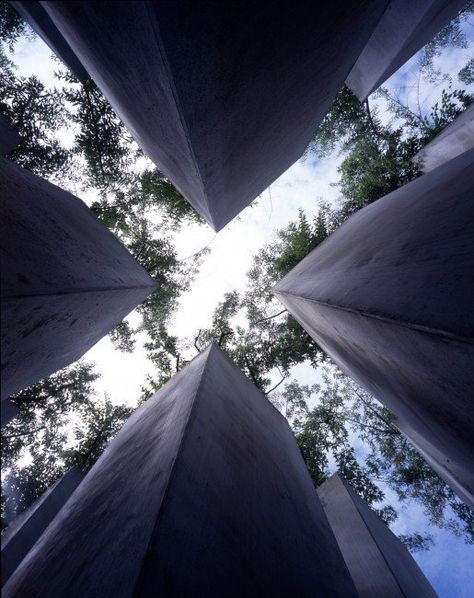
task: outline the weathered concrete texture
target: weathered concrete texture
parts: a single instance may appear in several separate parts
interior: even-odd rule
[[[16,517],[1,537],[1,556],[2,586],[6,582],[72,494],[84,477],[84,473],[79,468],[74,467],[58,480],[24,512]]]
[[[0,405],[1,415],[1,427],[5,426],[10,421],[15,418],[18,413],[18,409],[14,403],[8,399],[1,401]]]
[[[289,273],[275,288],[275,294],[316,341],[345,372],[364,386],[398,417],[398,426],[419,449],[435,469],[468,504],[474,505],[474,405],[472,398],[474,382],[474,313],[471,306],[474,293],[474,149],[464,154],[370,205],[354,215]]]
[[[474,147],[474,103],[462,113],[436,137],[415,156],[414,161],[419,164],[423,172],[428,172]]]
[[[93,468],[63,510],[12,577],[4,590],[4,598],[31,596],[77,597],[212,596],[240,597],[287,596],[355,596],[355,590],[289,426],[277,410],[215,345],[211,345],[135,412]]]
[[[20,136],[14,128],[4,117],[0,115],[0,155],[3,156],[7,154],[19,144],[21,140]]]
[[[80,199],[0,157],[0,198],[1,220],[0,253],[2,262],[1,277],[2,320],[1,325],[2,399],[78,359],[149,294],[157,286],[154,281],[107,228],[98,220]]]
[[[356,62],[347,79],[346,83],[358,98],[362,101],[381,85],[409,59],[435,36],[466,5],[466,0],[409,0],[391,0],[383,16],[379,22],[365,48]]]
[[[347,0],[343,2],[281,2],[272,7],[268,3],[216,2],[41,2],[44,8],[141,147],[215,230],[219,230],[252,201],[302,155],[386,7],[387,0]]]
[[[357,590],[360,598],[435,598],[436,594],[428,581],[406,548],[387,526],[353,489],[338,475],[333,475],[318,488],[318,494]]]
[[[60,58],[71,72],[79,81],[84,82],[90,78],[84,67],[62,35],[59,32],[54,24],[45,11],[40,2],[36,1],[11,1],[10,4],[15,8],[22,18],[26,20],[35,31],[52,50],[56,56]]]

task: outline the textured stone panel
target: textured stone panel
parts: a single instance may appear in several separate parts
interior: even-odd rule
[[[474,150],[470,150],[356,213],[276,285],[274,292],[316,341],[342,369],[375,396],[398,417],[397,425],[420,450],[434,468],[468,504],[474,505],[474,404],[472,400],[474,384],[474,313],[471,306],[474,293]]]
[[[228,597],[305,596],[351,597],[357,595],[287,421],[215,344],[210,346],[134,413],[87,476],[80,487],[4,588],[4,598],[31,596],[78,597],[224,596]]]

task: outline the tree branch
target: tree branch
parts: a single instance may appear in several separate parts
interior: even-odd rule
[[[265,391],[265,395],[267,395],[271,393],[273,391],[279,386],[280,386],[287,377],[288,376],[283,376],[282,378],[276,385],[266,392]]]
[[[248,369],[252,379],[254,383],[257,388],[260,388],[260,386],[255,376],[252,368],[249,362],[247,355],[245,354],[244,358],[245,360],[246,365]]]
[[[287,309],[283,309],[283,310],[273,315],[256,320],[255,324],[257,324],[264,321],[269,320],[283,314],[283,313],[287,312]]]
[[[194,345],[196,349],[200,354],[201,350],[197,344],[201,334],[201,329],[199,329],[198,333],[195,339],[194,340]]]

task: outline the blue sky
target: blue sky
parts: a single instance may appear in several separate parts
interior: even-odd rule
[[[335,203],[338,195],[336,187],[340,157],[336,153],[322,160],[315,160],[311,156],[296,163],[263,193],[255,203],[243,211],[239,218],[228,225],[217,235],[207,227],[187,225],[176,239],[180,257],[186,257],[209,243],[211,252],[203,264],[191,290],[182,297],[179,309],[174,318],[172,332],[179,336],[189,336],[200,328],[208,325],[213,308],[226,291],[244,288],[246,272],[250,269],[252,257],[263,245],[271,241],[275,231],[295,219],[300,208],[313,217],[320,199]],[[429,552],[414,554],[415,558],[441,597],[471,598],[474,594],[474,547],[468,545],[448,531],[428,526],[426,518],[418,504],[397,505],[401,515],[392,528],[401,533],[429,530],[435,538],[435,545]],[[102,377],[97,384],[97,393],[107,392],[115,402],[135,404],[139,390],[151,368],[140,346],[132,355],[117,353],[106,337],[85,355],[85,359],[96,362]],[[19,66],[19,74],[34,74],[48,85],[57,85],[52,73],[59,67],[51,58],[49,50],[40,39],[19,41],[12,57]],[[420,96],[422,105],[428,108],[439,95],[443,86],[432,86],[418,81],[417,57],[414,57],[387,82],[387,86],[399,93],[402,100],[413,105]],[[463,27],[472,42],[468,49],[453,49],[445,52],[438,62],[443,71],[455,74],[472,53],[474,44],[474,25],[472,21]],[[313,368],[303,365],[296,368],[294,374],[301,383],[313,384],[319,380]],[[80,195],[87,203],[95,197]],[[388,490],[388,497],[396,503],[396,497]],[[70,133],[64,132],[64,140],[70,139]],[[383,117],[383,103],[379,105]],[[455,81],[454,87],[463,87]],[[132,323],[135,316],[130,316]]]

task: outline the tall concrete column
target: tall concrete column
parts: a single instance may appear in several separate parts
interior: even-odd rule
[[[460,114],[438,135],[419,152],[414,159],[424,173],[428,172],[461,154],[469,150],[474,148],[474,104],[472,104]]]
[[[338,475],[333,475],[318,488],[318,494],[357,590],[360,598],[436,598],[436,593],[406,548],[387,526],[353,489]]]
[[[470,150],[356,213],[294,268],[274,289],[276,295],[314,339],[345,372],[363,386],[398,417],[397,426],[415,445],[432,466],[467,504],[474,506],[474,310],[474,150]]]
[[[81,200],[7,160],[0,158],[0,208],[1,212],[0,235],[1,278],[1,393],[2,399],[66,366],[79,358],[156,288],[156,283],[118,240],[93,214]]]
[[[39,538],[72,494],[84,477],[84,473],[79,468],[74,467],[52,485],[25,511],[16,517],[1,537],[1,559],[2,585],[4,585],[23,559]]]
[[[382,84],[453,19],[466,4],[466,0],[416,0],[408,2],[404,0],[390,0],[386,10],[373,32],[366,46],[355,63],[346,81],[347,85],[362,102]]]
[[[342,2],[234,2],[155,1],[145,2],[65,2],[57,0],[41,4],[57,30],[104,94],[139,145],[215,230],[219,230],[251,202],[302,155],[385,9],[388,0],[346,0]],[[30,2],[15,2],[28,13]],[[55,34],[49,42],[52,48],[56,41]]]
[[[211,345],[134,413],[6,585],[3,598],[34,596],[71,598],[89,596],[113,597],[198,596],[252,597],[275,596],[326,596],[346,598],[357,595],[287,421],[215,344]]]

